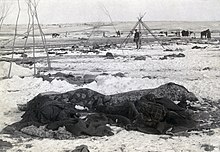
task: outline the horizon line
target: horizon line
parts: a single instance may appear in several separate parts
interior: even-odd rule
[[[196,20],[197,21],[189,20],[147,20],[149,21],[143,20],[143,22],[220,22],[220,20]],[[42,24],[48,24],[46,25],[55,24],[79,24],[94,23],[112,23],[111,21],[96,21],[82,22],[78,21],[80,22],[62,22],[64,23],[59,22],[55,23],[56,22],[52,23],[39,23]],[[117,22],[137,22],[137,19],[136,21],[132,20],[128,20],[130,21],[113,21],[113,23]],[[16,23],[3,23],[3,25],[13,25]],[[23,25],[28,23],[20,23],[17,25]]]

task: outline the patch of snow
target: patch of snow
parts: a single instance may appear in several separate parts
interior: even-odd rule
[[[9,75],[14,76],[29,76],[33,75],[34,71],[30,69],[22,67],[22,66],[15,64],[17,63],[12,62],[11,74]],[[0,77],[4,77],[8,76],[10,64],[9,62],[3,62],[5,61],[1,62],[0,63]]]
[[[190,91],[200,98],[208,98],[214,101],[220,99],[220,79],[219,68],[220,62],[219,58],[220,52],[216,46],[209,45],[206,49],[190,49],[196,44],[189,44],[187,45],[171,45],[168,47],[174,50],[177,48],[181,48],[186,57],[163,60],[159,60],[160,57],[177,52],[164,52],[161,47],[156,45],[152,46],[144,46],[141,50],[136,50],[132,48],[120,49],[112,49],[108,51],[119,57],[111,60],[88,54],[84,56],[73,52],[71,57],[66,57],[53,58],[52,62],[53,70],[46,73],[60,71],[77,75],[93,74],[98,75],[92,83],[86,84],[82,86],[78,86],[70,84],[65,81],[58,80],[54,80],[50,83],[39,78],[29,77],[20,78],[19,71],[22,74],[29,70],[17,65],[13,66],[17,71],[14,72],[14,76],[10,79],[6,79],[0,80],[0,130],[7,125],[20,120],[23,113],[19,112],[17,108],[17,104],[25,104],[39,93],[52,91],[59,92],[64,92],[77,89],[82,87],[89,88],[104,94],[113,94],[135,90],[154,88],[169,82],[173,82],[184,86]],[[58,151],[72,150],[77,146],[84,144],[88,146],[89,150],[95,152],[110,152],[114,151],[119,152],[123,151],[130,152],[159,151],[166,152],[168,151],[173,152],[186,151],[197,152],[204,151],[203,145],[207,144],[215,147],[213,152],[220,152],[220,129],[215,129],[213,135],[209,135],[200,133],[194,133],[188,137],[182,136],[156,135],[151,135],[133,131],[127,131],[121,128],[111,126],[115,134],[114,136],[106,137],[91,137],[83,139],[67,140],[39,139],[22,139],[24,143],[18,143],[18,140],[0,134],[0,138],[13,143],[14,147],[7,151],[32,151],[30,152],[45,151],[49,152]],[[142,55],[146,56],[146,61],[135,61],[133,56],[140,56]],[[110,74],[120,72],[124,73],[126,77],[115,77]],[[46,62],[39,62],[36,67],[46,67]],[[29,144],[33,145],[29,149],[25,146]],[[105,72],[110,75],[99,75]],[[202,70],[206,67],[209,67],[208,70]],[[7,72],[0,71],[2,73],[7,75]],[[201,45],[202,48],[208,44]],[[101,52],[102,55],[107,52]],[[0,62],[1,68],[3,62]]]

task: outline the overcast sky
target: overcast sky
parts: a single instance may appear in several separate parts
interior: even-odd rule
[[[220,21],[220,0],[40,0],[38,8],[38,12],[41,23],[65,23],[86,22],[109,21],[109,17],[105,14],[104,7],[107,9],[110,14],[113,21],[136,21],[140,13],[142,14],[146,12],[146,16],[144,18],[145,21]],[[7,23],[15,23],[17,11],[17,0],[4,0],[7,1],[12,1],[12,7],[11,11],[9,15],[5,21]],[[26,5],[25,0],[20,0],[22,12],[20,18],[19,23],[27,23],[27,9]]]

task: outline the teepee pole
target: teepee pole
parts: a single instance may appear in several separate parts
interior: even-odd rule
[[[35,61],[36,63],[35,57],[36,59],[35,54],[35,33],[34,29],[35,31],[34,23],[35,25],[34,18],[34,12],[32,12],[32,30],[33,44],[33,56],[34,70],[34,75],[36,75],[36,66]]]
[[[27,33],[27,38],[25,40],[23,53],[24,54],[25,54],[26,50],[27,43],[31,30],[31,29],[34,27],[30,26],[31,22],[31,17],[30,6],[30,2],[28,2],[28,25],[26,33]],[[23,55],[22,62],[23,67],[24,65],[24,55]]]
[[[15,46],[15,42],[17,34],[17,30],[18,22],[20,15],[21,8],[20,7],[20,2],[21,1],[17,0],[18,4],[18,12],[16,22],[15,28],[15,32],[13,42],[12,51],[12,55],[9,68],[8,77],[9,79],[11,75],[12,64],[12,61],[14,56]]]
[[[138,17],[138,22],[136,22],[136,23],[132,29],[122,43],[121,42],[120,49],[124,43],[126,45],[125,43],[127,42],[128,38],[130,38],[133,32],[137,27],[142,19],[144,17],[146,13],[144,15],[139,18]]]
[[[141,23],[139,21],[139,36],[138,45],[138,49],[142,48],[141,47],[141,34],[142,36],[141,29]]]
[[[48,49],[46,44],[46,40],[45,35],[43,32],[42,28],[41,28],[38,16],[37,9],[37,4],[35,0],[34,0],[34,4],[32,1],[33,9],[35,10],[33,10],[37,23],[40,33],[43,45],[47,56],[48,69],[51,69],[51,63],[49,58]]]
[[[146,24],[141,20],[140,22],[145,28],[157,41],[162,47],[164,50],[165,48],[162,44],[160,40],[154,35]]]
[[[138,26],[139,22],[138,21],[129,33],[122,43],[121,43],[120,47],[121,49],[122,45],[126,43],[129,37],[130,38],[132,34],[132,33],[136,28]]]

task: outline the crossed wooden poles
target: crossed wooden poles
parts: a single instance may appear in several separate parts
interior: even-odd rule
[[[38,2],[37,4],[35,0],[27,0],[28,10],[29,22],[28,20],[27,34],[24,46],[24,53],[25,53],[27,42],[29,36],[32,31],[33,45],[33,55],[34,71],[34,75],[36,75],[35,57],[35,20],[36,20],[42,42],[47,56],[48,69],[51,69],[51,65],[48,53],[48,49],[46,43],[46,39],[41,27],[38,16],[37,12],[37,8]],[[20,13],[20,5],[19,0],[18,0],[18,4],[19,10],[17,17],[16,25],[15,30],[14,38],[13,40],[12,55],[10,63],[10,65],[8,74],[8,78],[10,78],[11,74],[12,64],[13,57],[15,49],[15,42],[17,35],[17,25]],[[23,58],[22,60],[24,60],[24,55]]]
[[[154,38],[162,47],[164,50],[165,48],[162,44],[160,40],[152,33],[150,29],[142,20],[145,15],[144,13],[144,15],[138,18],[138,21],[134,26],[130,32],[127,36],[123,41],[120,46],[121,48],[124,44],[124,48],[126,45],[128,40],[132,35],[136,28],[138,27],[139,32],[140,34],[139,43],[140,45],[140,39],[142,35],[141,31],[141,27],[143,27],[144,30],[146,35],[148,35],[149,32]]]

